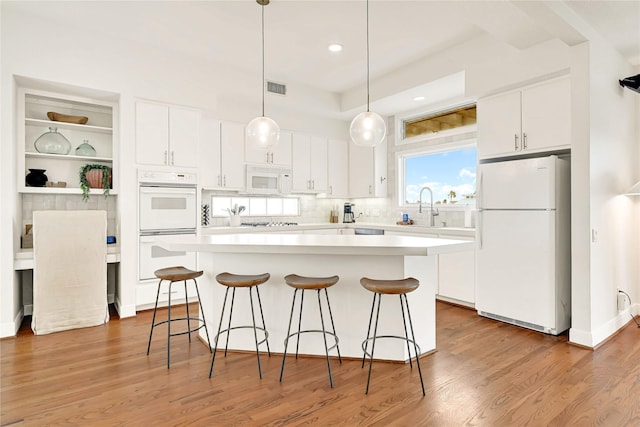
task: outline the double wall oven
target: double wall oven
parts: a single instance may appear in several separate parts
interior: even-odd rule
[[[196,269],[196,254],[191,252],[168,251],[155,245],[155,241],[165,235],[195,235],[198,221],[197,178],[195,174],[163,171],[143,171],[138,171],[139,195],[139,280],[155,279],[154,273],[157,269],[179,265],[189,268]]]

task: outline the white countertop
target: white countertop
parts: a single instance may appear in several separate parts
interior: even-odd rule
[[[254,233],[204,235],[194,236],[163,236],[158,238],[157,244],[165,249],[200,252],[253,253],[294,254],[362,255],[375,255],[426,256],[435,254],[473,250],[475,246],[474,242],[459,240],[408,236],[366,235],[324,235],[302,234]]]
[[[14,254],[14,270],[28,270],[33,269],[34,260],[33,257],[33,249],[21,249]],[[107,254],[106,259],[107,263],[116,263],[120,262],[120,249],[119,245],[111,244],[107,246]]]
[[[390,224],[368,223],[318,223],[314,224],[301,224],[293,226],[278,226],[268,227],[264,226],[260,227],[243,226],[233,227],[228,226],[216,227],[205,227],[201,229],[201,234],[253,233],[291,231],[297,231],[327,229],[354,229],[358,228],[381,229],[388,231],[400,232],[408,234],[436,234],[440,236],[455,236],[471,238],[475,238],[475,228],[461,227],[430,227],[422,225],[402,225]]]

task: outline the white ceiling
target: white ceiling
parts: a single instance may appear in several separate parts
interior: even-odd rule
[[[372,80],[399,70],[414,62],[471,39],[489,35],[517,49],[523,49],[563,34],[567,44],[583,42],[584,24],[599,33],[633,64],[640,66],[640,1],[430,1],[370,0],[370,71]],[[261,7],[253,0],[213,1],[82,1],[70,2],[48,1],[5,1],[2,6],[22,9],[79,29],[79,34],[95,31],[124,42],[137,42],[204,58],[250,72],[261,73],[260,36]],[[330,92],[343,93],[366,83],[366,3],[361,0],[273,0],[265,9],[266,78],[279,82],[303,84]],[[388,106],[379,108],[407,110],[416,105],[398,103],[397,99]],[[331,53],[326,49],[329,43],[341,43],[345,48],[340,54]],[[558,23],[550,24],[550,12]],[[459,91],[459,87],[452,85],[452,91]]]

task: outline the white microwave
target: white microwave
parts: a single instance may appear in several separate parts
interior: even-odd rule
[[[247,192],[251,194],[288,194],[291,192],[292,178],[291,170],[273,167],[246,166],[247,178]]]

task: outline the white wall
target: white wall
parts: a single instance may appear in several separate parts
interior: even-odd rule
[[[620,319],[626,323],[629,319],[628,315],[621,319],[617,318],[617,288],[638,296],[638,278],[634,271],[637,262],[638,234],[628,235],[629,228],[634,229],[640,219],[633,214],[632,203],[626,196],[619,195],[631,185],[638,172],[637,154],[638,142],[635,125],[638,118],[636,103],[637,94],[619,86],[618,80],[632,74],[632,68],[621,56],[596,38],[590,44],[590,151],[590,199],[591,227],[597,234],[596,240],[591,245],[591,295],[592,301],[591,326],[593,345],[596,345],[610,335],[612,329],[616,331]]]

